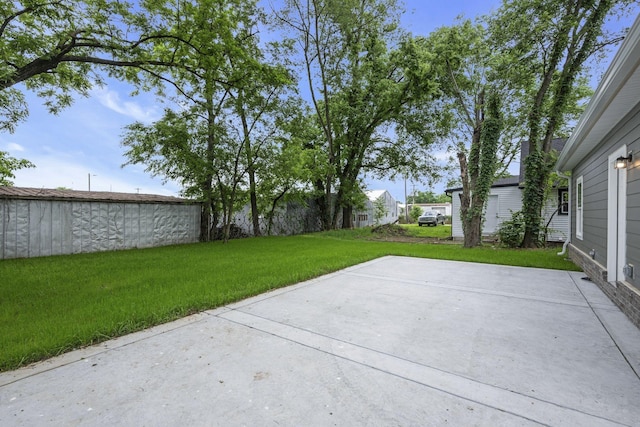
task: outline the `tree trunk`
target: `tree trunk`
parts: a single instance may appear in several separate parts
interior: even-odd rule
[[[271,204],[271,208],[268,214],[267,213],[268,220],[267,231],[267,235],[271,235],[271,231],[273,226],[273,222],[275,215],[275,211],[277,206],[280,199],[282,199],[289,190],[289,187],[285,187],[284,190],[273,199]]]
[[[467,224],[467,228],[464,235],[464,240],[463,247],[468,248],[480,246],[482,243],[481,229],[482,219],[482,215],[474,215],[470,216]]]
[[[477,163],[471,172],[471,168],[467,161],[466,155],[463,151],[457,152],[463,186],[463,190],[460,196],[461,205],[460,214],[460,219],[462,224],[464,239],[463,247],[473,247],[481,245],[482,207],[477,208],[478,198],[473,194],[477,183],[479,156],[479,150],[477,146],[480,142],[480,134],[479,129],[476,129],[472,138],[472,151],[477,151],[470,160]]]
[[[211,213],[205,201],[202,206],[201,212],[200,225],[200,234],[199,238],[200,242],[207,242],[211,240],[210,229],[210,221]]]
[[[574,84],[587,59],[597,51],[596,46],[598,37],[601,33],[604,20],[616,2],[609,0],[596,2],[566,2],[564,14],[559,17],[553,46],[549,50],[549,59],[543,79],[531,109],[529,119],[529,154],[525,162],[525,185],[523,193],[523,210],[525,225],[525,233],[521,246],[525,248],[538,247],[541,243],[542,210],[544,205],[545,190],[552,166],[549,156],[551,141],[562,121],[562,116],[565,112],[571,96],[575,91]],[[592,12],[581,19],[574,18],[590,10]],[[555,77],[559,78],[557,84],[552,83]],[[543,119],[547,119],[542,133]],[[549,106],[547,111],[543,107],[546,102]]]
[[[353,206],[349,205],[350,206],[344,206],[342,210],[342,229],[352,229],[354,228],[353,219]]]
[[[257,237],[261,235],[259,217],[259,212],[257,204],[256,186],[255,177],[255,172],[252,166],[248,172],[249,177],[250,197],[250,205],[252,221],[253,229],[254,236]]]
[[[534,248],[540,246],[540,234],[542,215],[541,215],[544,202],[544,194],[547,183],[549,172],[543,157],[544,155],[537,146],[535,151],[529,154],[525,160],[525,180],[526,184],[523,190],[523,208],[522,210],[525,221],[525,232],[521,246],[524,248]]]
[[[322,230],[331,230],[331,196],[330,191],[325,190],[324,184],[322,180],[316,180],[314,187],[319,192],[323,193],[314,199],[316,203],[321,226]]]

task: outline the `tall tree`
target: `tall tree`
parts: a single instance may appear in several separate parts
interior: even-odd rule
[[[465,20],[455,26],[439,28],[426,39],[421,40],[422,47],[434,53],[433,65],[438,71],[438,82],[443,95],[440,124],[447,140],[451,141],[450,149],[456,153],[463,190],[460,195],[460,215],[464,236],[464,247],[473,247],[482,244],[483,216],[488,195],[495,178],[507,168],[514,155],[516,142],[515,136],[522,129],[512,106],[519,104],[507,82],[502,80],[496,70],[497,66],[511,57],[494,54],[489,43],[490,36],[484,25]],[[500,102],[500,98],[505,98],[507,102]]]
[[[609,44],[621,41],[621,34],[604,31],[603,26],[606,18],[615,13],[622,13],[636,2],[629,0],[533,0],[525,2],[517,0],[505,0],[497,14],[492,33],[497,48],[508,50],[518,58],[511,70],[521,76],[528,76],[524,86],[528,93],[527,140],[529,154],[525,160],[525,185],[523,195],[523,211],[525,223],[523,247],[536,247],[541,240],[541,214],[544,203],[545,186],[552,168],[551,141],[574,112],[580,94],[580,85],[587,61]]]
[[[396,0],[287,0],[285,8],[277,14],[278,24],[289,30],[300,52],[301,62],[317,123],[323,137],[310,142],[314,151],[325,154],[313,183],[318,196],[317,200],[324,229],[336,228],[342,218],[342,227],[351,228],[353,207],[361,191],[359,180],[365,171],[381,170],[418,159],[430,141],[426,137],[411,151],[396,138],[389,137],[387,131],[419,99],[427,98],[434,93],[428,66],[416,60],[414,46],[399,32]]]
[[[255,165],[269,137],[269,130],[263,119],[272,107],[278,90],[288,83],[288,75],[280,68],[265,64],[258,48],[255,20],[258,14],[255,1],[202,0],[196,2],[180,1],[180,11],[171,30],[177,34],[176,41],[164,41],[153,48],[162,61],[170,59],[183,65],[169,68],[166,74],[154,74],[144,82],[155,85],[164,96],[172,87],[177,95],[167,98],[176,105],[175,110],[167,109],[162,119],[150,125],[136,123],[128,126],[122,144],[130,148],[126,154],[130,163],[144,163],[150,172],[179,180],[189,195],[196,196],[203,204],[201,223],[201,240],[206,241],[220,237],[226,241],[229,237],[232,219],[244,190],[243,185],[248,173],[250,194],[255,191]],[[221,224],[222,236],[216,233]],[[189,44],[182,44],[179,40],[189,40]]]
[[[282,104],[274,125],[278,131],[275,144],[270,144],[265,148],[271,152],[264,155],[264,161],[258,163],[257,172],[259,179],[257,183],[258,208],[267,220],[267,234],[272,233],[277,210],[286,203],[293,202],[300,204],[306,204],[312,192],[312,188],[309,183],[314,182],[319,173],[317,169],[318,157],[322,158],[322,153],[314,151],[312,141],[316,140],[319,131],[311,113],[306,106],[302,104],[302,100],[296,97],[290,97]],[[324,160],[319,161],[324,164]]]

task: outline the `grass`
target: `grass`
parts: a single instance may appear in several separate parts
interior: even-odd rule
[[[450,225],[428,226],[419,226],[416,224],[406,224],[401,227],[405,228],[410,235],[418,237],[429,237],[442,239],[446,239],[451,237],[452,230]]]
[[[289,237],[270,237],[236,240],[223,244],[218,242],[147,249],[0,261],[0,371],[9,370],[71,350],[179,318],[189,314],[216,307],[273,289],[285,286],[385,255],[397,255],[571,270],[577,269],[573,264],[555,255],[556,250],[509,250],[490,247],[462,249],[459,245],[385,242],[372,240],[370,228],[350,231],[337,231]],[[415,227],[417,233],[439,232],[449,227]]]

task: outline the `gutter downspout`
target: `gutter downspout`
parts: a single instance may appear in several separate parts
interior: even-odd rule
[[[556,172],[560,177],[568,180],[568,232],[567,237],[562,247],[562,251],[557,253],[558,256],[562,256],[566,254],[567,248],[571,241],[572,225],[571,221],[572,213],[572,197],[573,199],[572,190],[572,177],[565,174],[557,169]]]

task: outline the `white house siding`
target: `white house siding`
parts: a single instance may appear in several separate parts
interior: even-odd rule
[[[357,211],[354,215],[354,226],[357,228],[376,225],[375,212],[375,203],[378,198],[382,197],[384,201],[384,205],[385,211],[383,216],[378,221],[378,225],[388,224],[397,221],[398,215],[397,202],[389,192],[385,190],[376,190],[367,192],[366,191],[367,198],[364,209]]]
[[[496,187],[491,188],[489,202],[497,204],[496,208],[492,207],[491,211],[496,213],[495,229],[483,228],[483,235],[490,236],[496,233],[500,225],[503,222],[511,219],[513,213],[522,210],[522,191],[517,185],[510,186]],[[550,231],[547,237],[547,241],[565,241],[568,228],[568,215],[562,215],[558,216],[556,212],[549,227]],[[461,191],[454,191],[452,194],[452,235],[454,239],[463,239],[464,237],[460,215],[460,197]],[[555,212],[557,208],[557,193],[555,189],[552,195],[547,202],[543,215],[545,219],[545,225],[551,214]],[[491,223],[486,219],[485,224]]]
[[[505,187],[495,187],[491,189],[490,196],[497,196],[497,210],[496,227],[500,225],[503,221],[511,219],[512,213],[521,210],[522,206],[521,195],[521,190],[516,186],[509,186]],[[456,191],[452,193],[452,234],[455,240],[464,238],[460,216],[460,197],[461,191]],[[483,235],[490,235],[494,234],[496,230],[483,230]]]
[[[545,208],[543,212],[544,224],[546,225],[551,215],[553,215],[549,224],[547,234],[546,240],[550,242],[563,242],[567,239],[569,231],[568,229],[569,225],[569,215],[560,215],[557,211],[558,207],[557,196],[557,192],[554,190],[554,196],[547,200]]]
[[[79,201],[0,199],[0,259],[44,256],[158,246],[173,244],[198,242],[199,236],[200,204],[175,204],[129,203],[94,201]]]

